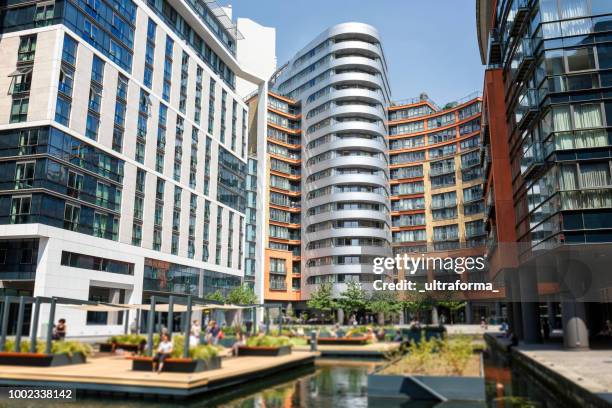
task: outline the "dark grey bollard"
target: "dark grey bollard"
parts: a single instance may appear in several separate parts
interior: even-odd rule
[[[313,330],[310,335],[310,350],[314,352],[315,351],[317,351],[317,335],[315,331]]]

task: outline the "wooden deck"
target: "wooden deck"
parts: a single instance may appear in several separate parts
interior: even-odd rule
[[[60,386],[80,390],[98,391],[152,395],[171,395],[185,397],[245,382],[298,366],[314,364],[314,359],[320,354],[301,351],[295,351],[288,355],[276,357],[240,357],[223,359],[222,368],[198,373],[156,373],[131,370],[131,362],[122,356],[101,357],[89,359],[87,363],[60,367],[42,367],[0,366],[0,385]]]
[[[395,351],[399,349],[401,343],[373,343],[362,345],[317,345],[317,350],[321,355],[321,357],[369,357],[382,358],[387,353]],[[310,351],[310,345],[305,346],[294,346],[294,351]]]

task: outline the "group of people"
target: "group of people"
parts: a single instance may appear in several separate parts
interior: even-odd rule
[[[204,332],[204,339],[202,343],[202,329],[198,320],[193,320],[190,330],[189,337],[189,343],[190,347],[195,347],[201,344],[216,345],[224,338],[223,328],[219,326],[218,322],[214,320],[209,321]],[[173,345],[167,328],[162,327],[159,343],[153,361],[152,369],[160,374],[164,365],[164,361],[173,353]],[[237,355],[238,347],[246,344],[246,340],[247,334],[243,332],[239,326],[235,333],[235,341],[232,347],[232,351],[233,355]],[[252,322],[246,322],[247,333],[252,326]]]

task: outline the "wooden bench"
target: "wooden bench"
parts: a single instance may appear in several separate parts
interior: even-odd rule
[[[323,345],[364,345],[368,343],[369,338],[365,336],[361,336],[359,337],[320,337],[317,339],[317,343]]]
[[[165,359],[163,370],[165,372],[179,372],[188,373],[197,372],[221,368],[221,359],[218,355],[206,360],[199,359],[171,357]],[[145,356],[128,356],[127,359],[132,361],[132,370],[137,371],[152,371],[153,367],[153,357]]]

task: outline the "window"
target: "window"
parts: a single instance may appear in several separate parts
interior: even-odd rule
[[[15,71],[8,76],[12,78],[11,83],[9,90],[9,94],[13,95],[21,93],[25,93],[30,91],[31,83],[31,79],[32,67],[20,67]]]
[[[74,66],[76,63],[77,48],[78,44],[74,39],[67,35],[65,35],[64,38],[62,56],[62,61]]]
[[[98,237],[104,238],[107,236],[108,222],[109,215],[96,212],[94,213],[94,217],[93,236]]]
[[[10,119],[10,123],[24,122],[27,120],[27,116],[29,103],[29,97],[23,98],[17,98],[13,99],[12,103]]]
[[[67,96],[72,96],[73,85],[74,71],[66,67],[62,66],[60,69],[60,72],[58,88],[59,92],[60,92]]]
[[[97,139],[99,124],[99,118],[95,115],[91,113],[90,112],[87,116],[86,129],[86,136],[92,140],[96,140]]]
[[[42,3],[37,3],[36,8],[34,20],[36,24],[36,27],[40,27],[49,25],[53,23],[54,13],[54,2],[46,2]]]
[[[70,197],[78,198],[81,190],[83,186],[83,175],[82,175],[70,170],[68,173],[67,190],[67,195],[72,196]]]
[[[70,117],[71,107],[71,102],[58,94],[56,106],[55,121],[65,126],[68,126]]]
[[[34,60],[35,53],[36,47],[36,35],[32,35],[34,36],[21,37],[18,52],[18,62],[29,62]]]
[[[29,222],[29,216],[31,209],[31,196],[18,196],[12,198],[11,207],[11,223],[17,224],[21,223],[25,223]]]
[[[132,235],[132,245],[139,246],[141,246],[142,238],[142,227],[139,223],[135,223],[133,224]]]
[[[279,258],[270,258],[270,273],[285,274],[286,274],[286,264],[285,259]]]
[[[103,83],[104,71],[104,61],[98,57],[99,56],[94,55],[92,65],[92,74],[91,79],[101,84]]]
[[[31,161],[32,162],[22,162],[16,164],[15,183],[15,189],[31,188],[34,186],[35,162]]]
[[[72,231],[77,231],[78,227],[79,220],[80,214],[80,207],[68,203],[67,202],[65,206],[64,217],[64,227],[62,228]]]
[[[101,100],[102,96],[101,95],[101,90],[98,88],[94,86],[90,87],[89,97],[89,101],[88,106],[90,110],[94,111],[99,113],[100,111]]]
[[[142,193],[144,193],[145,187],[146,173],[145,171],[141,169],[137,169],[136,182],[136,191]]]
[[[161,230],[156,228],[155,230],[154,228],[153,241],[153,249],[159,251],[161,250],[162,241]]]
[[[25,130],[20,132],[19,139],[19,154],[22,155],[27,154],[31,154],[35,153],[38,142],[38,132],[37,128],[32,130]]]

